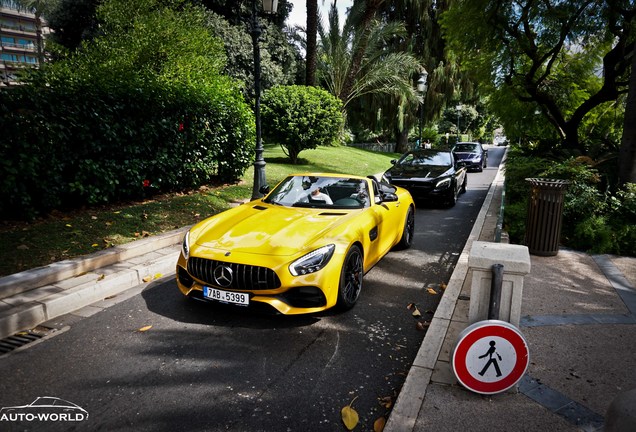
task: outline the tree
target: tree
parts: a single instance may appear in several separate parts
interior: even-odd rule
[[[318,72],[321,84],[332,94],[342,101],[344,110],[355,99],[371,94],[396,95],[415,102],[418,97],[410,79],[415,71],[419,70],[420,65],[414,57],[405,52],[391,52],[387,50],[388,42],[391,38],[402,37],[405,33],[404,27],[399,23],[383,24],[376,20],[366,29],[361,29],[349,15],[341,31],[336,6],[332,5],[329,15],[328,28],[319,27],[320,38]],[[364,38],[364,50],[360,53],[360,38]],[[355,75],[350,74],[353,69],[358,70]]]
[[[622,139],[622,143],[619,156],[619,178],[622,183],[636,183],[636,90],[636,55],[632,55],[632,72],[630,77],[629,92],[627,99],[626,109],[624,119],[624,131]]]
[[[44,41],[42,33],[42,17],[47,15],[50,11],[56,7],[58,0],[19,0],[16,2],[24,7],[24,8],[33,12],[35,16],[36,30],[37,56],[39,65],[44,63]]]
[[[253,98],[254,84],[253,48],[248,26],[241,23],[235,26],[215,13],[211,12],[207,15],[207,27],[215,37],[223,41],[227,57],[227,61],[224,71],[230,76],[244,82],[243,92],[248,98]],[[288,43],[282,31],[270,23],[264,22],[261,24],[265,29],[261,37],[261,85],[265,89],[278,85],[289,85],[295,83],[300,61],[294,47]]]
[[[306,36],[307,40],[306,45],[306,73],[305,84],[309,86],[315,85],[317,49],[318,17],[318,4],[317,0],[306,0],[307,18],[307,23]]]
[[[443,17],[443,27],[455,52],[461,56],[464,67],[474,71],[481,84],[495,92],[499,91],[511,94],[518,100],[528,105],[527,111],[540,113],[550,124],[558,137],[562,148],[586,154],[588,150],[585,140],[581,141],[580,128],[586,117],[594,110],[626,93],[630,68],[630,56],[633,52],[633,27],[636,8],[633,3],[622,0],[584,0],[576,2],[523,0],[519,1],[472,0],[455,2]],[[629,145],[627,140],[623,140],[623,145]]]
[[[327,145],[336,145],[343,126],[341,102],[335,97],[324,90],[315,87],[299,86],[277,86],[265,92],[262,101],[263,106],[262,113],[263,122],[269,125],[264,132],[264,138],[273,143],[279,143],[293,164],[298,163],[298,156],[301,151]]]
[[[49,27],[53,30],[49,36],[52,41],[70,51],[76,50],[84,40],[89,40],[96,36],[99,32],[96,14],[97,7],[102,0],[58,0],[56,6],[47,12],[46,16]]]

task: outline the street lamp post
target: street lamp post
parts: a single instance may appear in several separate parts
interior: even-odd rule
[[[424,99],[427,87],[427,79],[428,73],[423,67],[419,78],[417,82],[417,89],[421,96],[420,110],[419,129],[419,135],[418,144],[421,148],[422,144],[422,133],[423,119]]]
[[[460,103],[456,106],[457,112],[457,142],[459,142],[461,141],[460,134],[460,113],[462,108],[462,104]]]
[[[252,197],[253,200],[262,197],[261,188],[266,185],[265,166],[266,164],[263,155],[264,150],[262,141],[260,107],[261,88],[260,77],[261,73],[259,40],[262,30],[258,21],[258,15],[257,0],[252,0],[252,14],[251,33],[253,46],[254,66],[254,85],[255,101],[254,106],[256,137],[254,172],[254,177]],[[278,0],[262,0],[264,11],[268,13],[276,13]]]

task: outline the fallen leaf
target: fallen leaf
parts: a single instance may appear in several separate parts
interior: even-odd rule
[[[96,216],[91,216],[92,221],[93,220],[97,220],[99,218]]]
[[[96,247],[100,246],[96,243],[95,243],[90,246],[92,247]]]
[[[18,250],[29,250],[29,247],[26,245],[22,244],[17,247]]]
[[[147,283],[153,280],[153,277],[151,276],[147,276],[142,279],[143,282]]]
[[[447,288],[447,284],[443,282],[441,284],[440,282],[440,287],[443,291],[444,290]]]
[[[383,417],[381,417],[375,420],[373,428],[374,432],[382,432],[384,429],[386,423],[386,419]]]
[[[141,236],[144,237],[149,237],[150,235],[151,234],[147,231],[142,231]]]
[[[421,313],[418,309],[416,304],[414,303],[410,303],[406,308],[412,311],[412,316],[416,319],[418,319],[420,316],[421,318]]]
[[[113,212],[113,214],[119,214],[122,212],[120,211],[117,211]]]
[[[73,226],[71,224],[66,224],[65,226],[70,228]]]
[[[151,329],[152,327],[152,325],[148,325],[143,327],[142,326],[139,330],[138,328],[138,332],[145,332]]]
[[[430,325],[430,322],[422,321],[421,321],[416,324],[416,329],[422,331],[426,331]]]
[[[163,275],[161,273],[157,273],[154,275],[154,279],[158,279],[162,277]]]
[[[344,423],[348,430],[353,430],[357,426],[359,419],[358,413],[353,409],[352,405],[355,400],[358,397],[356,396],[349,405],[342,408],[341,413],[342,419]]]
[[[436,292],[433,288],[427,288],[427,292],[432,295],[436,295],[437,294],[437,290]]]
[[[388,396],[384,397],[378,398],[380,405],[387,409],[389,409],[392,405],[392,398],[391,396]]]
[[[105,278],[105,274],[100,274],[97,279],[97,281],[100,281],[104,279]]]

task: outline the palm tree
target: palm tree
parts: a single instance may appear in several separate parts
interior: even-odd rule
[[[404,27],[399,23],[382,24],[374,19],[366,30],[355,25],[350,14],[341,31],[337,10],[334,3],[330,9],[327,30],[319,24],[320,44],[319,49],[318,72],[321,82],[331,93],[340,98],[345,109],[354,100],[368,94],[400,95],[407,100],[416,101],[418,96],[410,79],[421,67],[417,60],[407,52],[391,52],[386,49],[391,38],[404,36],[405,32]],[[364,38],[363,49],[360,42]],[[354,16],[356,4],[354,4]]]
[[[57,0],[17,0],[17,3],[24,7],[25,9],[33,12],[35,16],[36,28],[36,39],[38,64],[43,64],[44,60],[44,42],[42,32],[42,15],[49,11],[53,10],[57,3]]]
[[[360,27],[358,18],[364,15],[364,3],[354,3],[341,31],[338,14],[334,4],[331,8],[328,17],[328,29],[319,26],[320,41],[318,65],[318,73],[321,85],[327,88],[329,92],[341,99],[345,113],[361,100],[392,99],[398,108],[396,114],[391,120],[391,129],[401,133],[407,126],[406,117],[400,113],[410,112],[406,107],[416,106],[420,101],[412,79],[420,70],[421,66],[417,59],[407,51],[395,51],[388,49],[391,40],[405,37],[406,33],[403,24],[395,22],[384,24],[377,20],[371,20],[366,28]]]
[[[307,17],[306,40],[306,78],[305,83],[307,86],[311,86],[315,85],[316,63],[317,53],[316,49],[317,45],[318,13],[318,0],[306,0]]]

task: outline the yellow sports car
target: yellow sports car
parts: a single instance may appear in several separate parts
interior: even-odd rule
[[[394,247],[409,248],[413,240],[415,207],[410,192],[374,178],[345,175],[304,173],[289,176],[276,186],[266,197],[249,202],[211,217],[197,224],[186,233],[176,269],[177,284],[183,294],[195,299],[252,307],[259,306],[285,314],[315,313],[336,306],[345,309],[353,307],[361,293],[364,274]]]

